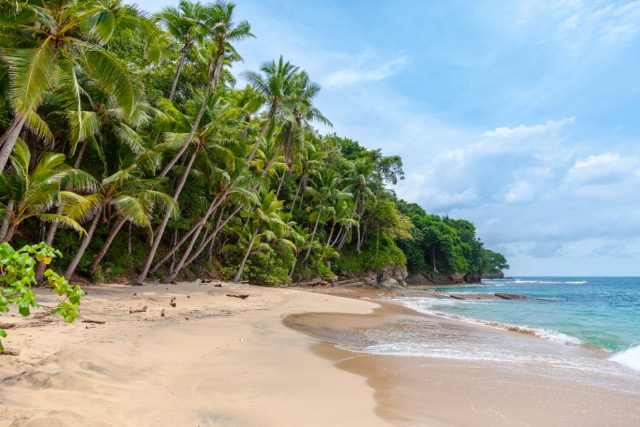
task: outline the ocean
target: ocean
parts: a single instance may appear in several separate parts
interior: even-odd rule
[[[454,319],[453,323],[445,328],[439,327],[433,318],[410,316],[380,327],[363,329],[350,336],[334,340],[342,349],[371,354],[430,357],[442,359],[490,361],[513,367],[544,367],[548,375],[571,378],[577,372],[589,373],[603,386],[619,384],[620,379],[638,393],[638,381],[640,377],[640,278],[630,277],[514,277],[513,279],[485,280],[480,285],[448,286],[434,289],[440,298],[420,296],[391,298],[396,302],[415,311],[445,319]],[[459,294],[504,293],[522,295],[531,299],[503,300],[499,299],[459,300],[445,297],[451,293]],[[483,326],[480,328],[456,327],[459,321]]]

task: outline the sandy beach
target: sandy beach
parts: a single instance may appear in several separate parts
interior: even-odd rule
[[[327,342],[338,336],[418,314],[405,308],[355,298],[376,298],[376,293],[366,294],[340,291],[352,298],[294,289],[275,289],[225,283],[180,283],[176,285],[149,284],[139,288],[120,285],[88,286],[80,318],[70,326],[43,310],[28,319],[7,315],[0,318],[10,335],[4,341],[6,349],[20,354],[0,356],[0,426],[341,426],[412,425],[441,426],[491,426],[510,425],[533,426],[575,425],[586,426],[627,426],[640,424],[640,381],[621,383],[622,389],[584,383],[584,378],[552,378],[543,366],[522,371],[486,363],[440,359],[367,355],[341,350]],[[498,333],[505,337],[543,343],[537,338],[487,330],[445,319],[433,319],[433,327],[446,333]],[[54,299],[47,291],[39,291],[42,304],[49,305]]]
[[[315,355],[308,349],[319,341],[282,325],[282,318],[289,314],[316,311],[330,311],[365,314],[376,307],[374,303],[284,289],[272,289],[224,283],[219,287],[209,284],[181,283],[177,285],[147,285],[135,288],[117,285],[85,287],[88,295],[83,301],[81,317],[70,325],[53,316],[36,315],[28,319],[2,315],[2,323],[30,324],[34,326],[8,329],[9,337],[3,341],[7,349],[21,352],[18,356],[0,356],[0,426],[318,426],[389,425],[375,414],[375,400],[365,378],[336,369],[331,361]],[[53,300],[49,293],[40,291],[42,305]],[[250,295],[245,300],[227,295]],[[129,313],[147,306],[147,312]],[[87,320],[101,321],[105,324],[83,323]]]

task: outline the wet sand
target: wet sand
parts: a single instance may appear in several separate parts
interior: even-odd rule
[[[575,346],[562,345],[524,334],[493,329],[439,317],[420,314],[404,308],[382,303],[383,307],[368,315],[352,315],[315,313],[289,316],[284,322],[289,326],[332,343],[312,346],[314,353],[333,361],[338,368],[363,376],[375,391],[377,414],[395,425],[410,426],[581,426],[625,426],[640,425],[640,373],[634,378],[612,377],[606,373],[574,371],[566,367],[550,366],[543,362],[534,362],[526,364],[499,363],[494,361],[458,360],[443,358],[376,355],[340,350],[334,344],[346,347],[365,329],[388,327],[402,319],[414,316],[429,318],[439,340],[445,336],[463,338],[469,335],[481,341],[485,335],[493,335],[492,340],[502,340],[503,345],[525,346],[534,353],[545,354],[557,352],[567,357],[605,358],[606,353]]]

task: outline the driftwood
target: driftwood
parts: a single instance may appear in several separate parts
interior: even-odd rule
[[[103,321],[97,320],[85,319],[87,320],[82,320],[83,323],[100,324],[104,324],[107,322]]]
[[[130,310],[130,314],[136,313],[147,312],[148,307],[145,305],[143,308],[139,309],[135,309],[131,308]]]
[[[245,294],[241,294],[237,295],[233,294],[228,294],[225,296],[229,297],[233,297],[241,299],[243,299],[243,300],[249,297],[249,295]]]

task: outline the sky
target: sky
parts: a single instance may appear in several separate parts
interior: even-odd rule
[[[348,0],[236,0],[236,20],[248,20],[256,38],[235,45],[245,61],[234,65],[231,71],[239,77],[244,70],[258,70],[264,62],[281,56],[308,72],[312,80],[323,86],[315,105],[333,122],[333,129],[320,128],[358,141],[362,146],[403,157],[406,179],[393,188],[401,199],[419,204],[429,212],[472,221],[486,247],[505,254],[511,267],[507,275],[640,276],[640,0],[471,0]],[[154,12],[178,0],[135,0],[144,9]]]

